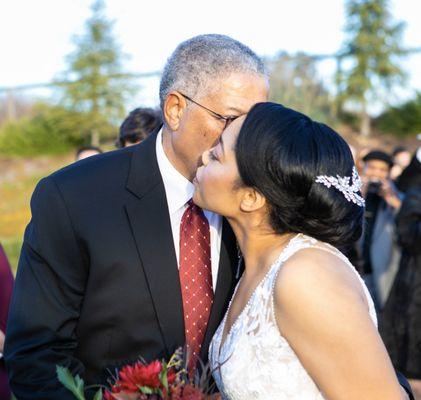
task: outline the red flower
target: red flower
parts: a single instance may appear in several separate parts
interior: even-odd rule
[[[171,385],[175,382],[176,378],[176,372],[172,369],[171,368],[168,372],[167,376],[168,384]]]
[[[186,384],[183,389],[183,393],[181,399],[182,400],[203,400],[204,396],[201,390],[189,384]]]
[[[103,400],[114,400],[110,392],[107,390],[104,394],[103,398],[105,399]]]
[[[139,391],[139,387],[146,386],[152,389],[160,388],[161,384],[159,375],[162,370],[162,364],[158,361],[154,361],[149,364],[145,365],[140,362],[138,362],[132,366],[127,366],[123,367],[119,373],[119,379],[115,385],[119,387],[121,391]]]
[[[147,400],[149,399],[147,395],[139,393],[131,393],[125,392],[111,393],[107,391],[104,395],[104,400]]]

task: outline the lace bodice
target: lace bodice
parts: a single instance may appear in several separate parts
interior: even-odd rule
[[[377,318],[373,302],[365,285],[352,265],[342,253],[333,247],[302,234],[298,234],[292,239],[273,264],[264,278],[256,288],[247,304],[238,317],[227,334],[221,348],[221,342],[227,315],[223,319],[212,340],[209,352],[209,357],[214,378],[221,393],[223,400],[248,400],[252,399],[261,400],[317,400],[324,399],[322,394],[304,368],[289,344],[279,331],[275,318],[273,292],[278,272],[284,262],[298,250],[306,248],[319,248],[336,255],[346,262],[359,278],[361,282],[369,304],[369,314],[377,327]]]

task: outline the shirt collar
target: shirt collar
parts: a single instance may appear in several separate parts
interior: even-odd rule
[[[156,143],[156,152],[158,165],[163,181],[166,193],[169,211],[170,215],[182,208],[192,197],[195,189],[194,185],[173,166],[165,153],[162,142],[162,127],[157,136]]]

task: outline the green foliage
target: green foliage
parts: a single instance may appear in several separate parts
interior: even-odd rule
[[[347,36],[343,51],[344,55],[352,60],[352,67],[338,75],[340,97],[342,101],[353,101],[361,107],[362,123],[366,122],[366,128],[369,129],[367,109],[367,102],[379,100],[385,88],[389,95],[394,85],[403,81],[404,74],[397,60],[404,52],[401,46],[401,40],[404,24],[394,22],[388,8],[389,0],[347,0],[345,4],[347,17],[347,21],[345,29]]]
[[[102,400],[103,398],[102,390],[101,389],[96,392],[94,397],[93,400]]]
[[[354,112],[349,111],[345,110],[340,110],[339,115],[338,113],[338,118],[341,123],[349,127],[354,131],[358,131],[360,122],[360,119],[358,115]]]
[[[47,104],[39,103],[34,108],[33,116],[10,122],[4,125],[0,130],[0,154],[7,155],[11,155],[30,156],[34,155],[64,153],[68,150],[84,143],[87,134],[91,125],[90,116],[87,114],[74,111],[70,111],[61,106],[51,106]],[[102,130],[110,136],[114,133],[114,128],[107,123],[102,124]]]
[[[120,122],[125,114],[125,102],[134,91],[130,77],[123,72],[122,65],[123,55],[113,36],[113,22],[108,20],[104,13],[105,5],[102,0],[98,0],[92,5],[92,17],[86,21],[86,34],[75,37],[76,50],[68,56],[69,67],[67,73],[67,79],[73,83],[63,86],[63,104],[72,110],[89,114],[91,124],[88,130],[92,137],[95,131],[97,135],[104,136],[103,125]]]
[[[421,92],[419,92],[414,99],[410,100],[399,106],[390,108],[381,114],[376,120],[376,125],[381,132],[392,133],[400,137],[416,135],[421,132]]]
[[[286,53],[281,53],[273,60],[269,61],[270,77],[270,100],[295,109],[308,115],[316,120],[324,122],[332,122],[332,113],[333,105],[329,93],[318,76],[316,66],[314,60],[304,54],[290,55]]]
[[[77,374],[75,378],[72,376],[68,368],[63,367],[59,366],[56,366],[56,370],[58,379],[75,397],[75,399],[80,400],[86,400],[84,392],[85,391],[84,382]],[[94,400],[98,400],[102,399],[102,391],[103,390],[99,389],[94,396]]]
[[[74,395],[77,400],[85,400],[84,389],[84,381],[77,374],[74,378],[68,369],[68,368],[57,366],[56,369],[58,380]]]

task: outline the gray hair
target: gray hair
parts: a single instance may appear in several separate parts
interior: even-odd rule
[[[161,79],[159,92],[161,109],[163,106],[166,98],[171,91],[177,90],[181,91],[187,95],[193,97],[201,90],[207,87],[210,79],[225,77],[234,72],[250,73],[266,77],[265,67],[262,61],[250,48],[236,40],[224,35],[214,34],[207,34],[194,37],[179,44],[167,61]]]

